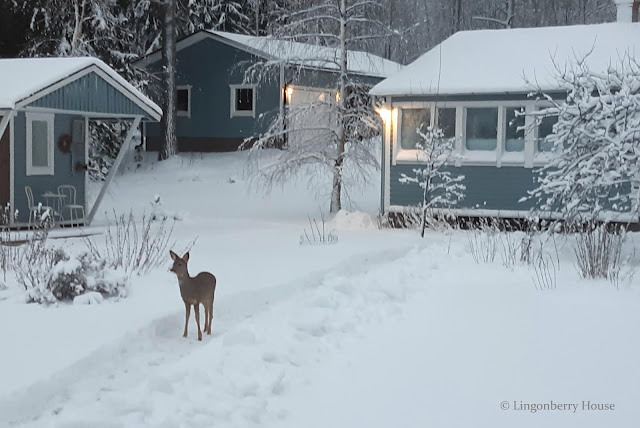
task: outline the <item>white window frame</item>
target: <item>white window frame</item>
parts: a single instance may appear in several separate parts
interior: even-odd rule
[[[54,151],[54,121],[55,115],[53,114],[39,113],[26,113],[26,176],[45,175],[55,175],[54,162],[55,164]],[[32,124],[35,121],[43,121],[47,123],[47,135],[48,139],[47,143],[48,151],[48,165],[45,167],[33,166],[32,151],[33,147],[32,134],[33,133]]]
[[[257,85],[247,84],[235,84],[230,86],[230,117],[251,117],[255,118],[256,116],[257,87]],[[253,109],[250,111],[242,111],[236,110],[236,89],[252,89],[253,99]]]
[[[547,107],[545,103],[534,100],[519,100],[515,101],[465,101],[443,102],[395,102],[391,106],[399,111],[392,141],[393,155],[391,160],[392,165],[401,164],[414,164],[420,160],[419,150],[402,149],[401,144],[402,110],[408,109],[431,108],[431,125],[435,124],[435,108],[456,108],[456,158],[454,162],[456,166],[494,166],[499,168],[503,166],[518,166],[528,168],[532,168],[545,161],[537,154],[536,146],[537,127],[533,128],[533,133],[530,129],[533,119],[530,114],[539,109]],[[475,151],[466,149],[466,114],[468,108],[495,108],[498,107],[498,143],[496,149],[492,151]],[[506,134],[506,108],[524,108],[527,115],[525,121],[525,149],[521,152],[506,152],[504,147]]]
[[[176,106],[177,116],[190,118],[191,116],[191,85],[178,85],[176,88],[176,103],[177,105],[177,92],[181,90],[187,90],[188,94],[188,104],[187,109],[186,111],[182,110],[178,110]]]

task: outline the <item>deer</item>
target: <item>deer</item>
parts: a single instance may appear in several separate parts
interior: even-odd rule
[[[194,277],[190,276],[188,271],[189,251],[181,258],[171,250],[170,255],[173,261],[173,265],[170,271],[176,274],[182,299],[185,305],[186,317],[183,337],[187,339],[191,306],[193,305],[198,329],[198,340],[202,341],[202,333],[200,325],[200,304],[204,304],[205,314],[205,323],[204,330],[206,334],[211,335],[211,325],[213,317],[213,308],[216,285],[216,277],[212,274],[208,272],[202,272]]]

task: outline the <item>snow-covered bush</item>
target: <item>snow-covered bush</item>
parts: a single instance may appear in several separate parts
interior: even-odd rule
[[[565,100],[559,101],[546,94],[544,97],[553,105],[534,114],[538,122],[545,117],[557,116],[558,120],[545,142],[554,145],[548,163],[539,170],[538,186],[530,194],[537,202],[542,211],[560,211],[566,221],[582,221],[597,218],[604,212],[618,213],[638,210],[638,190],[640,186],[640,65],[627,55],[617,65],[613,65],[604,73],[592,72],[585,61],[579,61],[574,67],[567,70],[558,70],[558,82],[569,91]]]
[[[122,270],[128,276],[135,274],[143,275],[165,263],[169,249],[175,245],[172,236],[175,221],[164,219],[155,222],[151,216],[143,215],[139,223],[131,211],[128,215],[114,215],[108,222],[105,231],[100,237],[104,240],[99,245],[95,237],[86,237],[84,241],[89,252],[95,260],[104,261],[106,267],[117,270]]]
[[[17,282],[25,288],[27,301],[44,304],[51,304],[61,301],[69,301],[88,292],[96,292],[106,296],[125,297],[128,278],[124,271],[110,268],[106,265],[106,261],[96,259],[91,253],[85,253],[76,257],[68,254],[61,248],[49,245],[45,235],[40,234],[31,239],[20,249],[20,253],[13,268]]]
[[[155,221],[156,220],[165,220],[169,219],[179,221],[183,221],[183,214],[175,211],[168,210],[162,206],[160,195],[156,194],[150,204],[151,206],[151,219]]]
[[[404,184],[418,184],[422,191],[422,201],[420,205],[421,223],[421,236],[424,237],[425,230],[429,223],[435,220],[434,209],[445,210],[452,208],[465,196],[466,187],[461,182],[466,178],[462,175],[454,175],[445,168],[452,159],[455,148],[455,138],[449,139],[444,139],[444,133],[441,129],[423,126],[416,131],[420,137],[421,141],[417,143],[416,147],[419,152],[418,160],[423,166],[413,170],[415,176],[411,177],[403,174],[399,181]]]

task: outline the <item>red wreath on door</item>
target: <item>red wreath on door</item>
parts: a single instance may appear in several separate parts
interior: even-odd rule
[[[64,134],[59,137],[58,142],[58,146],[60,150],[64,153],[69,153],[71,149],[72,141],[72,136],[68,134]]]

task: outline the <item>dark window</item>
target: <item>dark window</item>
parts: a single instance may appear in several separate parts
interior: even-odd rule
[[[438,120],[438,126],[443,132],[443,137],[446,139],[450,139],[455,137],[456,127],[456,108],[440,108],[437,110]]]
[[[548,139],[554,132],[554,127],[558,122],[558,116],[548,116],[543,118],[539,124],[538,129],[538,137],[537,144],[539,152],[548,152],[553,151],[554,143]]]
[[[253,88],[236,88],[236,105],[235,107],[236,111],[254,111],[253,98]]]
[[[498,108],[467,108],[466,138],[466,146],[467,150],[471,150],[492,151],[496,149],[497,143]]]
[[[177,111],[180,112],[189,112],[190,110],[189,106],[190,108],[189,90],[185,88],[186,89],[178,89],[177,92]]]
[[[510,152],[520,152],[524,151],[525,145],[525,123],[524,108],[506,107],[506,120],[505,151]]]

